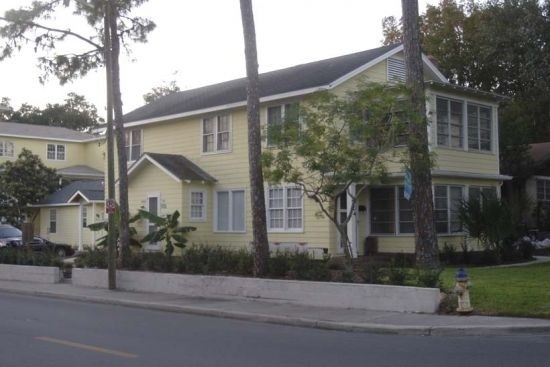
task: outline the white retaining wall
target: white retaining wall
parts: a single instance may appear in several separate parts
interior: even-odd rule
[[[20,281],[24,281],[42,283],[59,283],[62,278],[62,271],[57,267],[33,266],[16,265],[0,264],[0,280]]]
[[[438,309],[440,293],[438,289],[379,285],[319,282],[249,278],[241,277],[212,276],[126,271],[117,271],[117,287],[122,290],[175,294],[179,295],[201,297],[234,297],[312,306],[332,307],[345,309],[350,308],[358,309],[409,312],[433,313]],[[108,282],[107,271],[102,269],[87,269],[73,268],[72,281],[73,285],[103,288],[107,288]]]

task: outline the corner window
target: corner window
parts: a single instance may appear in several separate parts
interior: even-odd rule
[[[271,231],[299,231],[303,230],[303,199],[302,190],[297,187],[274,187],[268,189],[267,195],[267,215],[268,229]]]
[[[50,160],[65,160],[66,154],[66,149],[65,145],[61,144],[47,144],[47,159]]]
[[[437,141],[437,145],[455,148],[463,148],[463,102],[438,97],[436,101]]]
[[[468,110],[468,148],[472,150],[491,151],[491,139],[492,135],[491,130],[492,120],[491,107],[468,104],[467,108]]]
[[[206,192],[202,191],[191,191],[190,196],[190,220],[195,221],[202,221],[206,220]]]
[[[463,196],[463,187],[459,186],[450,186],[443,185],[434,187],[434,202],[435,200],[434,212],[436,229],[437,233],[444,234],[458,233],[462,232],[462,227],[458,217],[458,212]]]
[[[227,190],[225,191],[217,191],[215,198],[216,217],[215,230],[221,232],[245,232],[245,194],[244,190]]]
[[[48,232],[52,234],[56,233],[57,223],[57,214],[56,209],[50,209],[49,212],[49,230]]]
[[[294,123],[300,124],[299,111],[299,107],[298,103],[290,103],[281,105],[273,106],[267,108],[267,145],[272,146],[281,141],[282,134],[285,132],[285,126]]]
[[[1,156],[8,157],[14,157],[14,143],[9,141],[1,141],[0,139],[0,158]]]
[[[202,119],[202,152],[205,153],[226,152],[231,150],[231,122],[229,114],[225,114]]]
[[[136,130],[130,130],[125,132],[125,138],[127,161],[132,162],[136,161],[141,156],[142,150],[142,129]]]

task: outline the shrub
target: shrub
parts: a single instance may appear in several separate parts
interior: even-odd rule
[[[442,263],[446,264],[453,265],[457,264],[457,260],[458,260],[456,252],[456,247],[452,244],[445,242],[443,246],[442,250],[440,253],[440,259]]]
[[[57,256],[54,252],[49,251],[35,252],[20,248],[0,248],[0,263],[6,264],[19,265],[44,266],[53,266],[61,268],[63,266],[63,262]]]
[[[433,269],[416,267],[416,286],[421,287],[436,288],[440,288],[441,282],[440,276],[443,270],[444,269]]]
[[[365,282],[365,283],[372,284],[381,284],[382,280],[383,274],[381,266],[377,264],[372,262],[367,262],[363,269],[363,278]]]
[[[95,268],[106,269],[108,266],[108,254],[105,248],[88,248],[78,256],[75,260],[75,266],[82,268]]]

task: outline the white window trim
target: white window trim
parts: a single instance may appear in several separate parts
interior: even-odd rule
[[[498,135],[498,112],[497,108],[494,104],[488,103],[474,99],[466,98],[459,98],[455,95],[451,95],[444,93],[438,92],[430,95],[433,96],[433,102],[430,96],[429,111],[428,125],[432,127],[429,131],[429,135],[434,134],[430,144],[439,149],[442,149],[458,151],[467,151],[478,154],[493,155],[498,155],[499,149],[498,142],[496,138]],[[437,139],[437,98],[442,98],[452,100],[461,101],[463,104],[463,146],[462,148],[455,148],[448,146],[438,144]],[[469,149],[468,144],[467,105],[470,104],[491,109],[491,150],[483,150]]]
[[[200,155],[210,155],[231,153],[233,146],[233,125],[232,114],[228,112],[229,113],[222,113],[211,115],[204,116],[200,118],[201,129],[200,142]],[[218,126],[218,120],[220,116],[224,116],[227,115],[229,119],[229,145],[228,149],[222,150],[217,150],[218,144],[218,133],[219,135]],[[214,150],[210,152],[204,152],[204,119],[215,118],[214,129],[213,136],[214,134],[214,140],[213,144],[214,146]]]
[[[297,104],[299,109],[300,104],[299,101],[292,100],[294,101],[289,101],[283,102],[273,103],[266,106],[263,113],[264,117],[265,124],[263,126],[263,130],[265,133],[265,138],[263,144],[263,148],[274,148],[277,146],[274,144],[270,144],[268,140],[269,120],[269,108],[276,107],[281,107],[281,115],[283,126],[285,121],[286,109],[286,105]],[[298,122],[301,130],[303,127],[303,118],[300,114],[298,117],[299,121]]]
[[[484,105],[477,102],[471,102],[467,101],[466,108],[466,112],[467,114],[467,109],[468,105],[475,106],[477,109],[477,127],[479,148],[477,149],[469,147],[469,136],[466,137],[466,143],[468,147],[468,150],[475,152],[488,153],[494,150],[493,146],[495,138],[494,135],[495,131],[494,127],[493,116],[494,112],[492,106],[488,105]],[[485,108],[489,109],[491,114],[490,119],[490,139],[489,143],[490,145],[490,150],[481,149],[481,133],[480,112],[480,108]],[[466,131],[468,134],[468,116],[466,115]]]
[[[268,233],[304,233],[304,195],[303,191],[299,186],[293,185],[280,185],[278,186],[272,186],[268,187],[265,191],[266,221]],[[289,209],[287,206],[287,189],[300,189],[302,193],[301,194],[301,221],[302,225],[301,228],[288,228],[287,218],[287,212]],[[270,228],[270,218],[269,195],[269,189],[283,189],[283,222],[284,228]]]
[[[435,144],[437,147],[454,150],[463,151],[468,151],[467,143],[468,145],[467,116],[467,106],[470,101],[463,99],[459,99],[455,97],[452,97],[440,95],[436,95],[435,102],[435,128],[436,126],[435,135]],[[438,140],[439,138],[437,116],[438,118],[437,103],[437,99],[443,99],[447,100],[448,110],[448,122],[447,124],[448,128],[448,132],[447,137],[450,145],[440,145]],[[451,122],[451,102],[461,103],[462,105],[461,111],[462,115],[460,134],[461,134],[461,147],[452,147]]]
[[[244,188],[232,188],[230,189],[219,189],[214,191],[214,211],[213,218],[214,216],[213,225],[213,233],[246,233],[247,231],[247,190]],[[227,192],[231,193],[237,191],[243,191],[244,195],[244,228],[242,231],[228,230],[218,230],[218,192]],[[233,195],[229,194],[229,208],[232,209],[233,207]],[[233,222],[232,214],[232,210],[229,210],[229,217],[228,219],[231,226]]]
[[[125,131],[125,135],[127,133],[131,140],[132,138],[132,132],[135,131],[139,130],[140,132],[140,139],[139,152],[138,159],[140,158],[143,153],[143,146],[144,138],[143,129],[130,129]],[[125,139],[125,149],[129,147],[129,153],[127,157],[126,156],[127,162],[128,166],[129,165],[135,162],[137,160],[131,160],[130,158],[132,155],[132,144],[130,144],[134,141],[129,141],[129,139]]]
[[[87,228],[89,216],[88,215],[88,210],[87,206],[83,205],[80,209],[81,221],[81,227],[83,228]],[[86,225],[84,225],[84,221],[86,221]]]
[[[189,193],[189,221],[192,222],[205,222],[207,219],[207,192],[206,190],[198,189],[191,189]],[[193,193],[200,193],[203,195],[202,212],[202,217],[198,218],[192,216],[192,205],[193,207],[192,199]]]
[[[368,223],[368,233],[373,236],[382,237],[386,236],[391,237],[399,236],[402,237],[413,236],[415,235],[414,231],[409,233],[400,231],[400,218],[399,193],[399,189],[403,185],[388,185],[386,186],[372,186],[371,188],[377,189],[390,187],[393,188],[394,194],[394,215],[395,229],[393,233],[380,233],[372,232],[372,224],[371,220],[372,214],[372,198],[370,189],[369,188],[368,211],[367,219]]]
[[[15,155],[15,143],[12,141],[4,140],[0,140],[0,144],[2,144],[2,154],[0,154],[0,157],[11,158],[13,158]],[[6,148],[7,144],[10,144],[11,146],[11,155],[6,154],[7,149]]]
[[[404,74],[402,79],[399,75],[397,78],[390,78],[390,60],[393,62],[404,63],[404,60],[399,58],[393,57],[388,57],[386,63],[386,81],[390,82],[391,83],[402,83],[406,82],[406,68],[404,64]]]
[[[453,184],[432,184],[432,191],[434,203],[433,209],[434,215],[436,210],[435,205],[435,186],[442,186],[446,187],[447,195],[447,222],[448,228],[447,232],[437,233],[437,228],[434,228],[437,236],[462,236],[466,234],[463,226],[462,231],[453,232],[451,228],[452,223],[451,222],[451,200],[450,187],[460,187],[462,191],[462,200],[464,200],[468,194],[467,188],[465,185]],[[434,227],[436,222],[434,217]]]
[[[48,143],[47,142],[46,149],[46,159],[52,161],[66,161],[67,159],[67,148],[66,144]],[[54,146],[54,153],[55,157],[53,159],[48,157],[48,149],[50,145]],[[58,159],[58,148],[61,146],[65,147],[64,148],[64,158],[62,159]]]

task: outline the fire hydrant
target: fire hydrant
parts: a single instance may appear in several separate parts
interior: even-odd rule
[[[458,307],[456,310],[458,313],[463,314],[471,313],[474,310],[471,306],[469,294],[469,289],[471,286],[468,275],[464,269],[465,268],[459,268],[455,276],[456,284],[454,290],[458,297]]]

